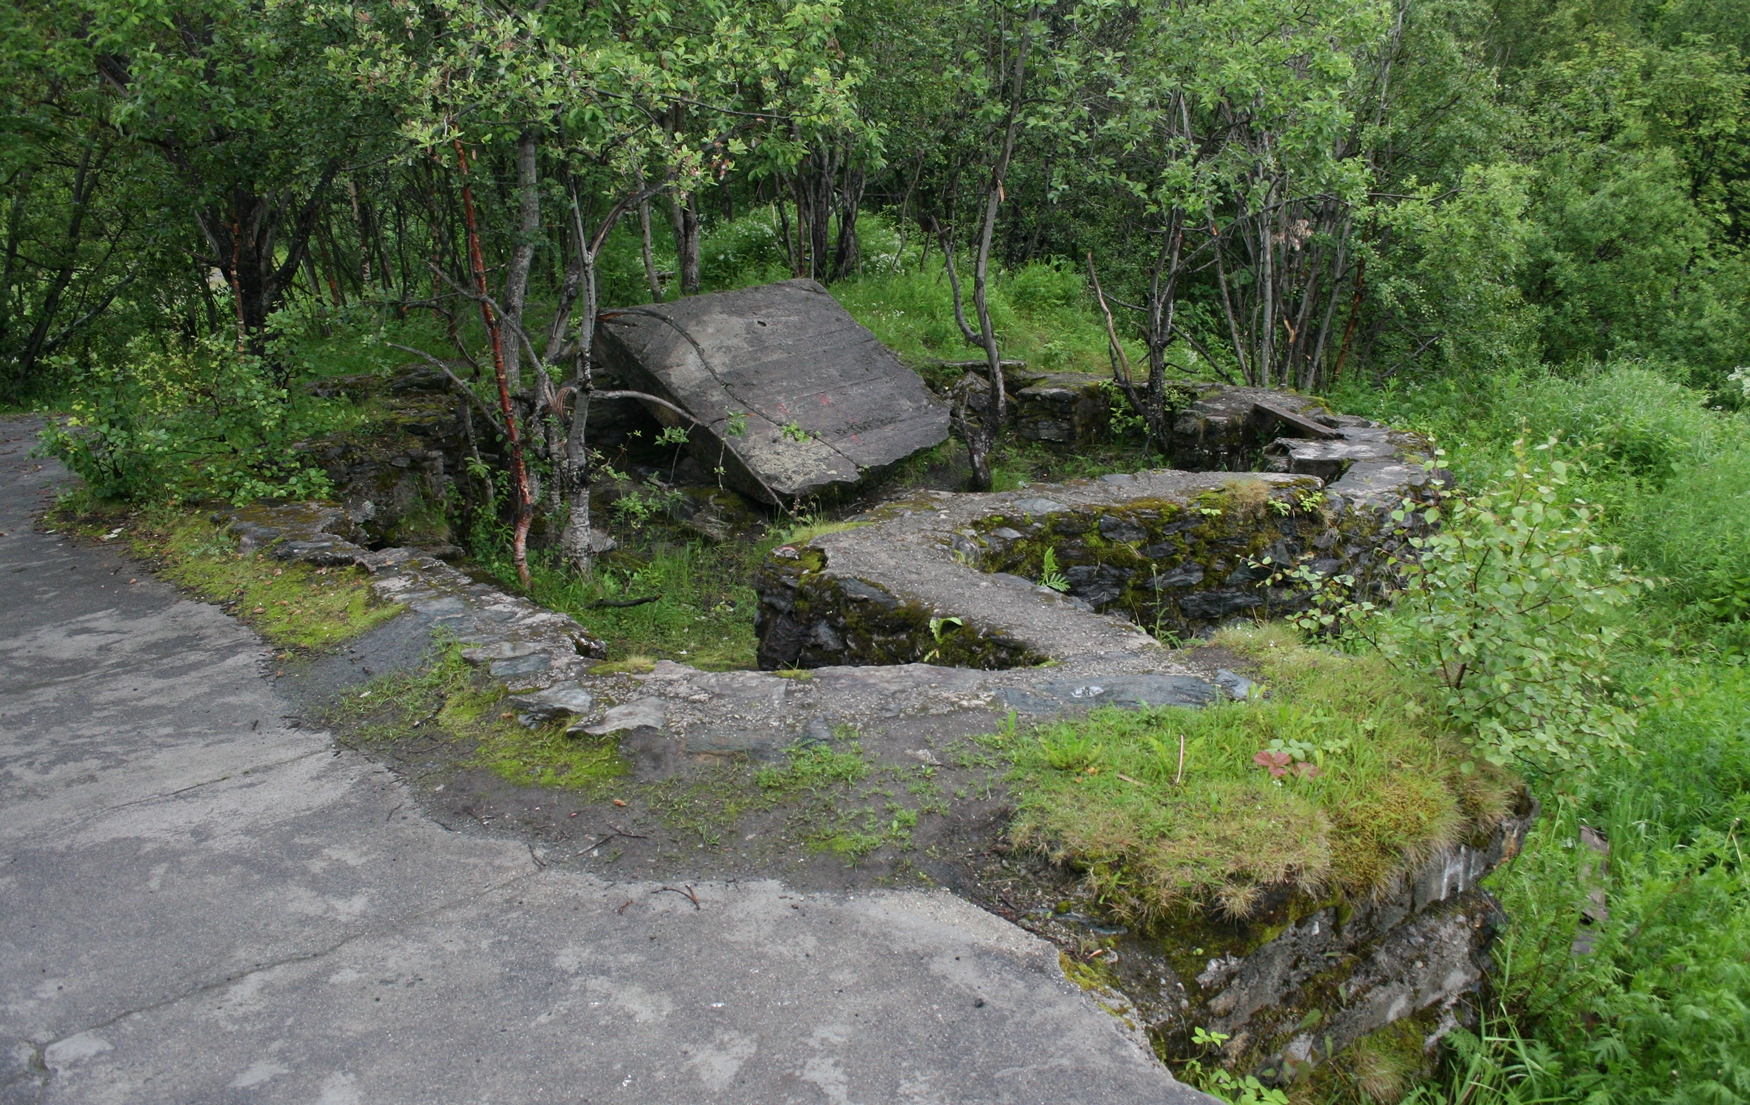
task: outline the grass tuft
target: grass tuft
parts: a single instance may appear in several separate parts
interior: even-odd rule
[[[1224,632],[1218,643],[1252,660],[1269,690],[1265,700],[1203,708],[1106,709],[1008,738],[1019,794],[1013,839],[1085,872],[1092,891],[1124,917],[1147,924],[1191,907],[1213,907],[1233,918],[1249,917],[1270,891],[1285,888],[1308,897],[1368,895],[1470,829],[1492,825],[1506,813],[1518,784],[1511,776],[1469,761],[1461,745],[1440,727],[1422,692],[1376,657],[1353,657],[1303,644],[1288,630],[1278,626]]]

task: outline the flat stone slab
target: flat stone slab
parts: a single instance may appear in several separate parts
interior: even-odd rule
[[[244,555],[264,554],[278,559],[326,565],[358,565],[371,573],[370,587],[379,599],[408,607],[425,624],[442,627],[468,663],[485,668],[514,692],[537,692],[522,700],[528,724],[538,724],[560,716],[587,712],[593,701],[574,681],[606,654],[605,645],[573,618],[476,581],[450,565],[417,549],[398,547],[372,551],[350,541],[355,527],[343,506],[324,502],[256,503],[237,512],[230,527]]]
[[[691,448],[707,469],[723,466],[725,478],[741,492],[769,502],[843,493],[895,463],[947,439],[949,409],[867,329],[856,322],[816,281],[802,279],[609,312],[602,317],[598,353],[605,368],[635,388],[666,398],[691,413],[709,432],[692,434]],[[652,413],[666,424],[683,424],[674,412],[652,404]]]

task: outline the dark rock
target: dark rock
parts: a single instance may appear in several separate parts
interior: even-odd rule
[[[841,582],[840,589],[845,596],[853,600],[872,603],[881,608],[890,610],[898,607],[898,599],[886,590],[859,579],[851,578]]]
[[[1184,617],[1199,620],[1213,620],[1227,617],[1253,609],[1263,604],[1263,599],[1257,595],[1235,589],[1225,589],[1190,594],[1178,599],[1179,610]]]
[[[516,708],[519,722],[530,729],[567,717],[580,717],[588,715],[595,707],[595,696],[576,684],[558,684],[526,694],[514,696],[509,704]]]
[[[597,334],[602,363],[633,387],[669,400],[691,413],[703,426],[692,431],[689,446],[708,469],[723,465],[726,478],[744,493],[767,502],[846,492],[896,462],[945,441],[948,431],[948,407],[813,280],[794,280],[736,291],[697,296],[606,313]],[[670,410],[653,405],[652,414],[667,425],[684,422]]]
[[[1074,709],[1107,706],[1135,709],[1144,706],[1202,706],[1219,698],[1217,689],[1203,680],[1189,676],[1146,674],[1142,675],[1121,675],[1095,680],[1044,680],[1028,686],[1002,688],[997,699],[1018,712],[1034,715],[1051,715]]]
[[[1150,576],[1149,586],[1157,591],[1169,588],[1177,588],[1194,586],[1202,581],[1205,573],[1202,566],[1194,562],[1186,562],[1164,573],[1156,573]]]
[[[1070,585],[1069,593],[1097,608],[1112,602],[1120,597],[1134,572],[1109,565],[1092,565],[1069,567],[1064,574]]]
[[[1101,536],[1112,541],[1128,543],[1138,543],[1147,539],[1147,532],[1143,527],[1119,515],[1108,514],[1100,516],[1098,527]]]
[[[1237,700],[1246,700],[1258,686],[1255,682],[1226,668],[1217,670],[1214,682]]]

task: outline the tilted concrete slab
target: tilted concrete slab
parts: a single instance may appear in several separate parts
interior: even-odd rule
[[[604,313],[597,352],[605,369],[635,388],[666,398],[691,413],[710,433],[692,433],[692,451],[708,469],[721,465],[726,479],[739,490],[767,502],[843,493],[895,463],[947,439],[949,408],[866,329],[813,280],[790,281]],[[684,423],[674,412],[653,404],[652,413],[666,424]]]

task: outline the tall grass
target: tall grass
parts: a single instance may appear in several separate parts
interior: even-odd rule
[[[1649,364],[1614,364],[1560,375],[1542,370],[1345,393],[1339,402],[1434,432],[1462,480],[1477,479],[1498,467],[1515,438],[1560,439],[1554,450],[1586,464],[1586,495],[1605,506],[1606,532],[1626,560],[1661,582],[1627,616],[1634,629],[1616,662],[1618,684],[1642,704],[1636,755],[1603,760],[1590,771],[1533,780],[1547,811],[1518,858],[1492,880],[1512,922],[1498,947],[1493,1013],[1475,1034],[1459,1034],[1441,1079],[1420,1088],[1414,1097],[1424,1102],[1584,1102],[1588,1105],[1736,1105],[1750,1101],[1750,870],[1742,846],[1750,804],[1750,631],[1750,434],[1743,416],[1709,408],[1705,395],[1674,382],[1682,372]],[[1588,874],[1598,858],[1578,838],[1585,825],[1609,843],[1607,875]],[[1603,890],[1607,914],[1587,919],[1582,912],[1594,887]]]

